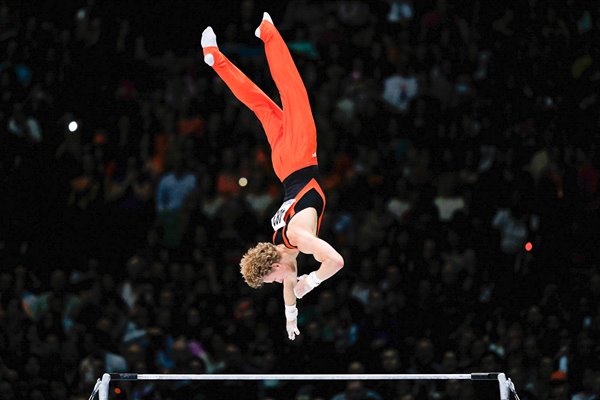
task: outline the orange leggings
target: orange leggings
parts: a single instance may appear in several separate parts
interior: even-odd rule
[[[271,148],[273,169],[281,182],[292,173],[302,168],[317,164],[316,151],[317,147],[316,130],[306,90],[288,49],[279,32],[270,22],[263,20],[260,26],[261,38],[265,44],[265,50],[271,74],[280,94],[283,110],[220,52],[217,47],[206,47],[203,55],[212,54],[215,60],[213,68],[238,99],[254,112],[260,121],[266,134]]]

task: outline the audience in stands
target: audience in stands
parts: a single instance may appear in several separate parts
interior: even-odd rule
[[[202,1],[193,6],[108,4],[91,0],[79,5],[0,2],[0,261],[0,399],[86,399],[102,372],[211,373],[448,373],[505,370],[524,399],[596,399],[600,397],[600,125],[600,54],[593,38],[599,36],[600,8],[593,2],[481,2],[388,0],[290,1],[270,11],[290,47],[308,89],[319,134],[319,158],[329,204],[320,232],[342,252],[347,264],[344,273],[298,303],[300,335],[291,343],[281,329],[283,301],[274,288],[252,291],[239,279],[238,259],[252,242],[271,240],[268,221],[283,197],[270,165],[268,147],[260,125],[203,63],[199,50],[200,31],[209,23],[215,27],[223,51],[270,96],[278,98],[260,43],[252,34],[263,10],[256,1],[230,2],[206,14]],[[115,383],[110,398],[143,399],[375,399],[473,399],[496,396],[498,386],[457,382],[325,382],[195,383]],[[316,268],[313,260],[301,259],[301,272]]]

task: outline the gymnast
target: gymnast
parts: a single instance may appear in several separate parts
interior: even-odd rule
[[[271,223],[274,231],[272,243],[263,242],[248,250],[240,261],[241,273],[249,287],[258,288],[265,283],[282,283],[288,339],[293,340],[298,333],[296,299],[300,299],[320,284],[343,268],[344,261],[341,255],[328,243],[318,237],[321,222],[326,204],[326,198],[322,189],[317,159],[316,129],[306,89],[285,42],[275,27],[269,14],[265,12],[255,35],[264,42],[266,55],[270,71],[281,97],[282,109],[219,51],[216,40],[216,36],[211,27],[207,27],[203,32],[201,40],[205,62],[212,67],[239,100],[253,111],[261,123],[268,139],[274,171],[283,184],[285,194],[282,205],[272,218]],[[312,255],[321,264],[317,270],[298,277],[297,257],[300,252]]]

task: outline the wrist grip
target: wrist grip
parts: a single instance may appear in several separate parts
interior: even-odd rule
[[[322,281],[317,278],[316,275],[315,271],[312,271],[307,277],[307,282],[310,286],[313,289],[319,285]]]
[[[295,304],[291,306],[285,305],[285,312],[286,320],[289,321],[297,320],[298,310]]]

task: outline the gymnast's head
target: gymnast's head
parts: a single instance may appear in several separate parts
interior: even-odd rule
[[[261,242],[246,252],[240,262],[240,269],[246,283],[253,288],[260,288],[265,283],[270,283],[275,282],[282,283],[286,277],[296,276],[296,269],[295,260],[285,256],[284,252],[280,247],[270,243],[265,242]]]

